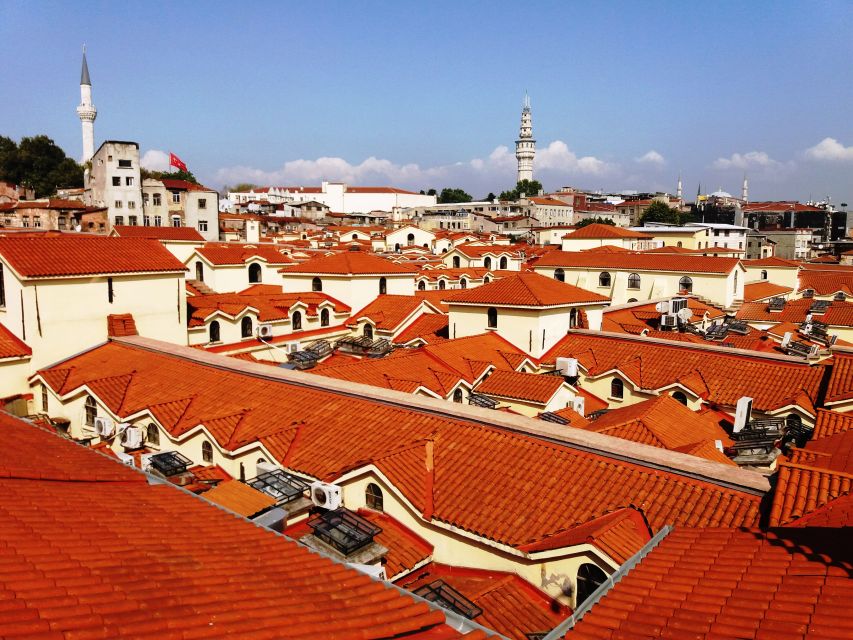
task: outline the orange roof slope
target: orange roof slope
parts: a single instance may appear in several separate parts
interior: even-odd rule
[[[251,517],[275,505],[276,500],[270,496],[238,480],[232,480],[222,481],[216,486],[203,494],[205,499],[219,505],[244,517]]]
[[[406,636],[425,640],[460,636],[447,626],[444,614],[415,601],[347,567],[310,552],[295,543],[164,484],[150,485],[144,475],[110,459],[4,414],[0,418],[5,443],[0,453],[0,576],[4,613],[0,618],[0,637],[193,637],[314,638],[326,636],[330,628],[329,611],[334,611],[333,631],[343,638]]]
[[[428,542],[387,514],[367,509],[358,509],[358,515],[370,521],[383,530],[373,539],[388,550],[385,566],[386,576],[390,580],[403,573],[408,572],[429,560],[433,552],[433,546]]]
[[[674,342],[666,343],[639,338],[603,335],[586,332],[571,332],[542,357],[542,363],[554,364],[556,357],[575,357],[590,376],[596,377],[618,369],[626,377],[643,389],[655,390],[677,383],[710,402],[729,407],[734,407],[741,396],[754,397],[754,408],[762,412],[796,404],[810,412],[814,411],[813,403],[817,398],[823,371],[822,367],[777,359],[713,350],[689,343]],[[731,375],[732,370],[739,373],[735,376]]]
[[[821,467],[821,460],[812,457],[799,455],[795,454],[795,460],[804,460],[804,464],[786,461],[778,462],[776,484],[769,520],[771,526],[785,525],[822,507],[833,500],[851,493],[853,489],[853,474]]]
[[[0,238],[0,256],[22,277],[29,278],[155,272],[183,272],[187,270],[160,242],[145,239],[96,236],[74,236],[65,235],[50,237],[15,237],[9,236]]]
[[[693,445],[708,442],[717,454],[710,454],[710,459],[728,464],[734,464],[721,452],[714,448],[715,441],[719,439],[725,447],[733,444],[728,435],[711,416],[694,412],[667,394],[660,396],[635,404],[610,410],[584,427],[588,430],[603,433],[657,447],[685,452],[696,450]]]
[[[745,284],[744,287],[744,302],[751,302],[765,300],[777,296],[785,296],[793,292],[793,288],[780,285],[767,281],[761,281]]]
[[[346,324],[354,326],[359,318],[368,318],[373,322],[377,329],[382,330],[392,331],[399,327],[401,323],[411,316],[414,312],[424,304],[422,300],[412,295],[397,295],[385,294],[377,297],[365,307],[352,315]]]
[[[203,423],[223,449],[232,450],[260,440],[286,469],[320,479],[328,479],[374,460],[393,484],[426,514],[508,545],[526,544],[630,504],[641,507],[654,528],[671,523],[730,526],[757,525],[761,495],[623,460],[608,454],[590,454],[574,447],[411,408],[225,369],[240,363],[227,358],[216,368],[189,359],[113,342],[73,357],[39,374],[53,390],[63,395],[84,390],[84,385],[118,417],[149,410],[174,438]],[[393,463],[401,458],[390,454],[406,446],[405,464]],[[559,509],[542,509],[542,505],[560,505]],[[570,484],[559,479],[575,478]]]
[[[110,337],[120,337],[138,335],[138,331],[132,314],[111,314],[107,316],[108,331],[107,334]]]
[[[780,311],[770,311],[768,302],[747,302],[738,310],[736,317],[747,321],[774,322],[787,322],[800,323],[804,321],[814,301],[810,299],[798,299],[785,302],[784,308]],[[853,303],[844,301],[831,301],[827,309],[820,315],[814,313],[814,319],[831,326],[853,326]]]
[[[113,227],[116,234],[121,237],[129,237],[171,241],[188,241],[205,242],[204,238],[194,227],[180,227],[164,226],[158,227],[117,225]]]
[[[545,255],[536,263],[536,267],[562,267],[614,269],[645,271],[656,271],[694,273],[706,273],[727,274],[737,267],[739,259],[729,258],[674,254],[585,252],[574,252],[554,251]]]
[[[564,381],[561,376],[532,374],[513,371],[495,371],[484,381],[475,388],[476,392],[481,394],[524,401],[544,405],[563,387]]]
[[[327,275],[399,275],[408,274],[414,276],[418,271],[417,267],[397,263],[379,256],[359,251],[346,251],[335,254],[312,258],[300,264],[285,267],[279,270],[281,273],[288,274]]]
[[[255,288],[239,293],[207,294],[188,296],[187,301],[189,317],[188,327],[203,326],[207,318],[218,311],[234,318],[247,309],[254,309],[260,322],[289,319],[291,307],[300,303],[304,306],[304,312],[309,316],[317,316],[320,312],[320,305],[327,303],[335,314],[351,311],[349,306],[322,292],[309,292],[281,293],[281,287],[276,287],[277,292],[270,291],[267,284],[264,289]]]
[[[814,290],[817,295],[826,296],[841,292],[847,295],[853,295],[853,272],[847,271],[829,271],[805,270],[799,271],[799,278],[798,291],[801,292],[807,289]],[[809,265],[815,267],[820,265]]]
[[[9,358],[18,358],[27,357],[32,355],[32,349],[15,335],[4,325],[0,322],[0,359]]]
[[[513,276],[505,277],[487,284],[458,293],[454,292],[448,294],[445,301],[451,303],[536,307],[550,307],[589,303],[608,303],[610,298],[533,272],[521,272]]]
[[[622,238],[645,239],[653,239],[652,235],[610,225],[598,223],[592,223],[568,233],[563,237],[567,239],[601,239]]]
[[[848,605],[853,598],[853,561],[849,533],[833,529],[777,529],[769,531],[677,527],[600,599],[564,637],[568,640],[615,640],[619,638],[689,638],[697,640],[723,638],[844,638],[853,635],[853,616]]]
[[[832,360],[832,368],[825,397],[826,404],[844,401],[853,398],[853,354],[836,354]]]
[[[216,243],[208,243],[196,250],[198,254],[202,256],[214,265],[242,265],[254,258],[258,258],[272,265],[284,264],[291,265],[294,261],[287,250],[271,244]]]
[[[404,345],[414,340],[419,339],[428,344],[448,339],[449,335],[448,329],[449,321],[447,315],[436,313],[430,314],[423,314],[413,322],[394,339],[394,343]]]
[[[496,571],[485,571],[431,563],[413,574],[398,581],[398,585],[411,592],[440,580],[457,591],[482,610],[482,614],[475,617],[474,621],[514,640],[527,640],[530,634],[548,632],[572,612],[515,574]]]

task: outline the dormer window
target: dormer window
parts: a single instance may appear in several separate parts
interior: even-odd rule
[[[498,317],[498,313],[496,308],[490,307],[487,311],[487,327],[493,329],[497,329]]]

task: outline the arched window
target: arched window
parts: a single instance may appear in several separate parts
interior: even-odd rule
[[[462,403],[463,401],[463,391],[459,388],[458,388],[454,391],[453,396],[453,402],[456,403]]]
[[[683,293],[692,293],[693,281],[689,276],[683,276],[679,281],[679,291]]]
[[[246,315],[241,321],[241,336],[244,338],[251,338],[253,335],[252,318]]]
[[[487,311],[487,324],[488,328],[497,328],[498,317],[498,313],[496,308],[490,307]]]
[[[195,266],[196,280],[204,282],[204,269],[202,261],[196,261]]]
[[[322,292],[323,288],[322,281],[319,277],[314,277],[312,280],[312,291],[318,292]]]
[[[213,461],[213,448],[210,442],[204,441],[201,448],[202,450],[202,457],[203,461],[208,463]]]
[[[460,285],[461,289],[466,289],[467,287],[467,281],[465,278],[461,278],[460,281]]]
[[[329,309],[325,308],[320,311],[320,323],[322,327],[329,326],[330,322],[330,314]]]
[[[350,239],[354,241],[358,239],[358,237],[356,233],[353,233]]]
[[[628,304],[633,303],[635,303],[639,301],[635,298],[629,298],[627,301]]]
[[[365,501],[367,508],[382,512],[384,508],[383,494],[380,488],[375,483],[369,483],[366,488],[365,493]]]
[[[491,277],[489,276],[484,276],[484,284],[487,284],[491,282]]]
[[[557,281],[564,282],[565,282],[565,273],[564,269],[560,268],[556,268],[554,273],[554,277]]]
[[[380,277],[379,282],[379,294],[382,295],[387,293],[387,281],[385,277]]]
[[[396,253],[400,253],[401,251],[401,247],[400,243],[395,243],[395,251]]]
[[[618,399],[622,399],[624,395],[624,385],[622,380],[618,378],[614,378],[611,382],[611,390],[610,397]]]
[[[444,279],[440,279],[438,288],[443,291],[446,287],[446,282]]]
[[[460,268],[461,266],[461,260],[459,256],[454,256],[452,259],[453,268]]]
[[[214,321],[210,323],[209,330],[209,342],[220,342],[220,326],[218,321]]]
[[[425,282],[425,281],[422,280],[418,282],[418,290],[424,291],[426,287]]]
[[[292,330],[302,330],[302,316],[300,311],[295,311],[292,315],[291,320]]]
[[[737,294],[738,286],[738,273],[736,269],[734,273],[733,284],[733,290],[735,295]]]
[[[146,430],[146,442],[151,445],[159,446],[160,442],[159,435],[159,431],[155,423],[148,423]]]
[[[682,245],[682,241],[677,241],[676,247],[680,248],[684,245]]]
[[[491,269],[492,263],[492,262],[490,257],[486,257],[484,260],[484,267],[487,269]]]
[[[506,270],[508,266],[508,262],[506,257],[505,256],[500,258],[499,265],[499,269],[504,270]]]
[[[611,287],[611,274],[608,272],[603,272],[599,274],[599,287]]]
[[[639,275],[635,273],[631,273],[628,278],[628,289],[640,289],[641,280]]]
[[[94,423],[97,412],[96,402],[92,396],[87,396],[85,403],[85,422],[87,426],[94,426]]]
[[[408,247],[413,245],[415,241],[415,237],[413,233],[409,233],[407,236],[407,243]]]
[[[800,430],[802,427],[802,421],[801,417],[797,414],[791,413],[786,416],[786,426],[788,430]]]
[[[577,576],[576,599],[575,607],[578,607],[597,590],[599,586],[607,580],[607,574],[597,566],[590,563],[585,563],[579,568]]]
[[[762,270],[760,274],[761,281],[762,280],[767,280],[768,278],[768,274],[767,270]]]
[[[363,336],[367,338],[372,340],[374,335],[373,327],[370,323],[366,323],[363,328]]]
[[[686,406],[687,404],[687,399],[686,394],[680,391],[676,391],[672,393],[672,398],[676,400],[682,404]]]

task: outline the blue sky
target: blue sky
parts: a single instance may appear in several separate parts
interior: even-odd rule
[[[738,193],[744,171],[749,175],[752,199],[825,197],[853,203],[852,41],[853,5],[849,2],[621,2],[239,3],[227,2],[64,3],[0,0],[0,56],[7,99],[0,100],[0,133],[14,138],[46,132],[74,158],[83,152],[77,115],[80,45],[87,43],[97,116],[96,145],[105,139],[136,140],[152,167],[171,149],[203,180],[214,186],[241,181],[281,184],[316,184],[323,178],[415,188],[462,186],[476,196],[510,187],[515,178],[513,148],[524,90],[531,94],[537,151],[535,174],[549,190],[565,185],[606,189],[673,190],[678,173],[683,175],[686,196],[719,188]]]

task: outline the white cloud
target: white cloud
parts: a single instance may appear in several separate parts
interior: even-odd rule
[[[712,163],[714,168],[723,170],[730,169],[739,169],[743,170],[760,168],[769,169],[780,167],[781,163],[771,158],[766,152],[760,151],[751,151],[744,154],[734,153],[730,158],[719,158]]]
[[[634,159],[637,163],[661,166],[665,165],[665,160],[663,156],[658,152],[654,150],[650,150],[642,156]]]
[[[153,171],[165,171],[169,169],[169,155],[167,152],[160,150],[148,150],[141,156],[140,163],[141,167]]]
[[[417,189],[432,187],[461,186],[473,189],[493,190],[513,186],[517,163],[514,152],[504,145],[496,147],[487,157],[432,167],[422,167],[417,164],[398,164],[386,159],[370,157],[355,165],[340,157],[326,157],[288,161],[279,170],[267,171],[247,166],[236,166],[221,168],[215,174],[214,181],[224,185],[245,182],[266,185],[293,185],[316,184],[324,180],[346,182],[350,184],[392,185]],[[563,141],[553,141],[546,148],[538,149],[534,164],[537,179],[553,177],[554,181],[562,181],[575,175],[599,175],[612,169],[612,165],[592,156],[577,157]]]
[[[806,150],[804,155],[811,159],[825,161],[848,161],[853,160],[853,146],[846,147],[835,138],[827,137],[816,145]]]

